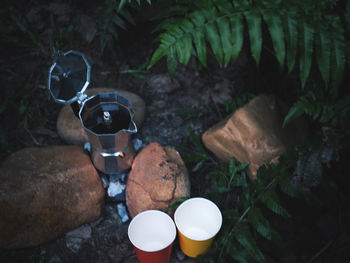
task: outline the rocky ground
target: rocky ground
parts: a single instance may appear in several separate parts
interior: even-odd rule
[[[13,7],[31,22],[44,46],[44,52],[29,51],[20,46],[12,45],[1,39],[0,66],[1,99],[0,116],[1,161],[5,159],[9,153],[28,147],[41,147],[66,144],[57,134],[56,123],[61,106],[53,102],[46,91],[47,71],[52,61],[52,29],[49,25],[49,19],[43,12],[52,12],[54,17],[63,28],[74,21],[74,45],[63,44],[64,51],[73,48],[86,54],[92,66],[91,87],[107,87],[123,89],[138,94],[146,103],[145,118],[134,139],[139,139],[143,146],[153,142],[175,148],[181,155],[193,152],[193,146],[188,136],[188,126],[193,127],[194,131],[201,134],[214,124],[224,118],[228,114],[224,103],[248,92],[261,93],[275,92],[288,102],[288,98],[280,87],[283,83],[272,75],[276,73],[275,66],[258,70],[245,49],[235,64],[226,69],[220,69],[212,56],[208,56],[208,69],[201,69],[193,58],[187,67],[179,66],[174,79],[170,79],[163,60],[148,72],[134,73],[128,70],[136,69],[149,60],[156,46],[152,41],[155,37],[149,33],[153,29],[154,23],[145,22],[144,15],[139,14],[136,20],[138,26],[130,26],[128,30],[119,34],[119,40],[108,46],[101,56],[97,34],[92,26],[93,22],[91,10],[97,4],[87,0],[86,6],[76,3],[64,4],[57,0],[49,4],[44,1],[30,1],[22,6],[18,2]],[[98,220],[84,225],[50,242],[36,247],[14,250],[0,250],[0,262],[67,263],[73,262],[116,263],[138,262],[127,236],[128,221],[125,222],[118,212],[118,205],[125,203],[106,197],[102,215]],[[189,263],[197,261],[184,256],[176,240],[170,263]],[[199,195],[207,187],[200,178],[191,178],[191,195]],[[334,216],[325,217],[323,230],[334,229]],[[285,262],[296,262],[292,247],[289,255],[285,255]],[[13,22],[5,22],[11,25],[12,34],[18,30]],[[29,37],[25,34],[18,34],[19,39]],[[294,233],[287,233],[294,239]],[[11,7],[10,1],[4,1]],[[146,8],[145,13],[152,12]],[[294,85],[292,80],[288,85]]]
[[[228,69],[218,69],[212,57],[212,68],[200,71],[195,60],[190,61],[189,67],[180,66],[174,79],[171,80],[162,62],[148,73],[140,76],[122,73],[123,71],[137,68],[149,59],[155,47],[149,33],[152,25],[147,24],[142,27],[134,27],[120,35],[120,41],[107,49],[101,58],[97,41],[89,43],[84,39],[95,32],[77,28],[81,45],[78,50],[86,54],[92,66],[91,87],[100,86],[125,89],[139,95],[146,103],[145,119],[134,138],[140,139],[144,146],[153,141],[165,146],[173,147],[182,154],[191,150],[188,138],[188,125],[192,126],[197,133],[201,133],[226,115],[224,103],[229,100],[252,89],[250,78],[252,64],[247,55],[243,54],[236,65]],[[12,114],[1,115],[2,138],[4,149],[1,154],[2,159],[7,158],[6,150],[14,151],[28,147],[41,147],[67,144],[57,135],[56,122],[61,105],[55,104],[46,91],[46,71],[52,62],[49,54],[33,54],[27,55],[18,47],[2,43],[8,50],[3,49],[0,63],[2,80],[2,93],[4,97],[12,93],[9,89],[15,89],[17,97],[7,106]],[[138,262],[127,236],[128,221],[123,223],[118,211],[118,203],[106,197],[106,203],[101,217],[96,221],[82,226],[46,244],[36,247],[14,250],[0,250],[0,262],[46,262],[50,263],[79,262]],[[37,27],[41,28],[46,21],[42,16],[42,8],[54,11],[54,16],[64,24],[65,19],[71,19],[73,11],[66,4],[50,5],[26,6],[22,12],[27,9],[27,14]],[[184,255],[175,241],[171,262],[196,262]],[[77,20],[91,22],[91,18],[79,9]],[[33,110],[33,115],[27,114],[16,116],[21,105],[26,111]],[[31,116],[37,114],[44,119],[33,123]],[[31,79],[30,86],[22,86],[29,75]],[[20,99],[27,92],[30,101]],[[201,188],[193,185],[193,192]],[[43,70],[36,70],[39,63]]]

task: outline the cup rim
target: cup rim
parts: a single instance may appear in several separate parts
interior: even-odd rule
[[[202,197],[193,197],[188,199],[179,205],[175,211],[174,216],[174,221],[177,228],[179,232],[187,238],[188,238],[195,241],[205,241],[215,237],[220,230],[222,225],[223,217],[222,219],[222,214],[220,210],[216,204],[210,200]],[[208,203],[213,206],[215,210],[217,210],[219,217],[219,223],[216,232],[208,238],[190,238],[188,237],[183,234],[184,232],[178,224],[178,215],[179,211],[183,208],[181,207],[185,206],[187,203],[192,202],[197,200],[201,200],[200,201]]]
[[[158,210],[145,210],[134,217],[129,224],[128,229],[128,235],[129,239],[133,246],[134,246],[138,249],[147,252],[155,252],[160,251],[168,247],[173,243],[176,238],[176,228],[175,224],[173,220],[169,215],[162,211]],[[160,248],[156,250],[140,248],[141,247],[137,246],[135,241],[130,235],[131,229],[135,223],[137,219],[146,214],[158,214],[164,216],[169,220],[170,226],[171,235],[173,235],[173,236],[169,241],[169,242],[164,243]]]

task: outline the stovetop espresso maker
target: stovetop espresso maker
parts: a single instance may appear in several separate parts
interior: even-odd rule
[[[48,89],[55,102],[63,104],[70,104],[75,114],[80,120],[83,127],[86,132],[91,144],[91,158],[94,165],[97,169],[106,174],[114,174],[123,172],[131,166],[135,153],[133,145],[130,138],[130,135],[137,132],[137,128],[134,119],[135,112],[129,100],[116,92],[103,92],[89,98],[85,93],[90,83],[90,79],[91,67],[85,55],[76,51],[71,50],[66,52],[58,52],[49,71],[48,84]]]

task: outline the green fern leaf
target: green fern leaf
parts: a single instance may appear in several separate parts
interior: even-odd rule
[[[114,17],[113,15],[113,22],[119,27],[125,30],[126,30],[126,27],[124,22],[119,15],[115,15]]]
[[[290,215],[288,211],[280,204],[279,198],[275,191],[271,189],[269,189],[269,190],[262,194],[262,195],[259,199],[263,204],[273,212],[284,217],[290,217]]]
[[[345,54],[344,35],[342,34],[338,34],[336,35],[338,36],[333,38],[333,45],[332,60],[331,65],[332,63],[332,69],[331,67],[332,73],[332,83],[334,87],[332,90],[336,90],[340,85],[343,77],[343,73],[345,68]]]
[[[161,43],[159,47],[157,49],[152,56],[150,63],[147,67],[147,71],[148,70],[157,62],[164,56],[167,54],[168,47],[169,46],[162,43]]]
[[[270,11],[264,11],[262,14],[267,25],[270,33],[275,53],[276,56],[281,68],[283,68],[284,64],[285,56],[285,52],[284,33],[281,19],[278,13],[277,14]]]
[[[300,63],[299,65],[301,84],[303,89],[310,72],[312,61],[313,46],[314,36],[314,30],[305,20],[302,24],[302,36],[300,50]]]
[[[236,226],[234,233],[235,238],[239,244],[245,248],[250,256],[257,262],[266,262],[266,260],[264,256],[258,247],[251,233],[249,226],[245,223],[240,223],[240,224]]]
[[[133,25],[136,25],[135,21],[131,14],[127,9],[124,9],[119,12],[121,16],[123,16],[127,22]]]
[[[299,193],[296,187],[292,184],[291,180],[292,179],[287,176],[282,176],[279,180],[279,186],[282,191],[283,192],[288,195],[292,197],[297,197]]]
[[[191,35],[186,35],[181,38],[175,43],[175,46],[177,50],[178,58],[180,63],[187,64],[191,56],[192,48],[192,40],[190,36]]]
[[[230,17],[230,21],[232,33],[232,39],[233,45],[231,49],[232,49],[232,58],[233,62],[236,61],[242,49],[243,45],[244,38],[243,37],[243,19],[242,15],[238,14],[234,15],[235,16]]]
[[[222,46],[219,33],[217,28],[216,23],[208,23],[206,27],[206,30],[207,38],[211,46],[211,48],[220,66],[222,66],[223,62],[223,53]]]
[[[249,254],[247,250],[243,247],[239,245],[235,242],[228,242],[226,250],[228,255],[229,255],[235,260],[241,263],[248,263],[252,262],[252,258]]]
[[[260,62],[260,58],[262,47],[262,37],[261,22],[261,18],[260,13],[254,10],[250,11],[245,12],[245,16],[248,26],[250,42],[250,47],[251,53],[257,64],[258,66]]]
[[[222,17],[217,20],[217,23],[221,39],[222,47],[224,55],[224,65],[226,68],[231,59],[232,55],[232,45],[231,39],[232,39],[230,27],[228,19],[226,17]]]
[[[293,18],[291,16],[287,16],[285,20],[284,21],[285,30],[287,35],[286,37],[287,49],[287,57],[288,73],[289,73],[293,70],[295,63],[298,45],[298,36],[297,21]]]
[[[251,208],[248,214],[248,220],[256,231],[264,237],[269,240],[271,240],[272,239],[271,228],[269,221],[265,218],[259,208],[254,207],[252,208]]]
[[[126,3],[128,0],[121,0],[118,7],[118,11],[120,11]]]
[[[194,13],[190,14],[189,18],[193,23],[195,25],[196,29],[191,32],[193,36],[193,41],[196,49],[197,57],[202,65],[206,67],[207,63],[207,57],[206,44],[204,34],[202,29],[201,31],[201,28],[205,22],[205,20],[203,16],[202,16],[200,12],[192,12]]]
[[[326,85],[327,88],[329,83],[330,77],[330,73],[331,53],[331,49],[332,45],[331,40],[328,33],[327,32],[322,30],[323,31],[318,32],[318,41],[316,41],[317,45],[316,46],[316,50],[318,67],[324,80]]]
[[[283,122],[282,127],[284,127],[288,124],[293,120],[299,117],[305,113],[305,104],[300,100],[298,100],[289,110]]]
[[[173,78],[175,74],[177,66],[177,60],[173,57],[175,56],[169,55],[167,57],[167,61],[168,71],[171,78]]]

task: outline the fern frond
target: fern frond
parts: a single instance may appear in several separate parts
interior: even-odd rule
[[[298,46],[298,34],[297,21],[291,16],[287,16],[285,20],[283,18],[284,26],[286,33],[287,56],[287,62],[288,70],[289,74],[293,69],[295,64],[297,54]]]
[[[257,65],[259,65],[262,46],[262,37],[261,20],[261,16],[259,12],[255,10],[253,10],[245,12],[245,17],[248,25],[248,29],[250,42],[250,47],[251,53],[256,62]]]
[[[334,18],[334,22],[335,24],[336,30],[333,34],[333,42],[332,40],[333,46],[332,51],[331,66],[332,74],[331,72],[332,78],[332,83],[334,87],[338,87],[340,85],[345,67],[345,45],[344,32],[340,23],[339,19]],[[340,32],[341,33],[336,33],[336,32]]]
[[[269,221],[265,218],[259,208],[254,207],[249,211],[248,216],[248,220],[256,231],[264,237],[269,240],[271,240],[272,239],[271,228]]]
[[[317,59],[318,66],[322,76],[325,82],[326,87],[328,87],[330,79],[331,59],[331,51],[332,45],[330,36],[326,30],[320,30],[317,35],[318,39],[316,47]]]
[[[236,226],[236,227],[234,231],[234,236],[238,243],[247,250],[248,254],[257,262],[266,262],[266,260],[264,256],[258,247],[252,235],[248,224],[246,223],[241,223]]]
[[[217,27],[215,23],[208,23],[206,27],[206,32],[209,43],[212,49],[215,56],[216,56],[217,60],[219,63],[219,65],[222,65],[223,61],[223,52],[221,40],[219,34]]]
[[[297,197],[299,193],[298,189],[293,185],[290,178],[286,176],[282,176],[279,180],[279,186],[282,191],[283,192],[288,195],[292,197]]]
[[[284,217],[290,217],[290,215],[288,211],[280,204],[279,198],[275,191],[273,189],[269,189],[271,190],[264,192],[259,199],[265,206],[273,212]]]
[[[314,35],[314,30],[305,20],[301,25],[302,29],[301,30],[302,32],[300,44],[300,62],[299,66],[301,83],[302,88],[304,88],[307,78],[308,78],[311,67],[312,61],[313,45]]]
[[[118,11],[120,11],[124,6],[124,5],[128,3],[128,4],[132,3],[132,0],[120,0],[120,2],[118,6]],[[137,4],[140,5],[141,5],[141,1],[140,0],[136,0]],[[151,5],[151,0],[146,0],[149,5]]]
[[[264,19],[268,27],[273,44],[274,49],[276,56],[281,68],[283,68],[283,67],[285,63],[285,45],[284,41],[285,41],[284,33],[282,25],[281,17],[277,14],[273,13],[269,10],[263,10],[262,14],[263,14]]]

